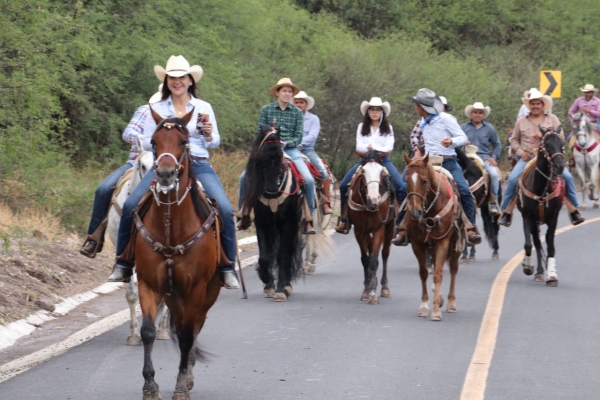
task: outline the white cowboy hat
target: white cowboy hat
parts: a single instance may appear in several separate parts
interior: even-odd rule
[[[583,92],[598,92],[599,90],[599,89],[594,87],[594,85],[590,84],[585,84],[585,86],[579,89]]]
[[[162,92],[163,84],[161,83],[158,87],[158,91],[150,98],[148,102],[151,104],[161,101],[162,97]]]
[[[453,108],[452,106],[448,104],[447,99],[443,96],[439,96],[440,100],[441,100],[443,105],[444,105],[444,110],[450,112],[454,109]]]
[[[424,110],[430,114],[436,114],[440,113],[444,111],[444,105],[440,98],[431,90],[426,88],[422,88],[418,90],[416,97],[408,97],[408,99],[421,106]]]
[[[529,102],[532,100],[538,99],[542,101],[544,105],[544,113],[548,113],[551,109],[553,104],[553,100],[550,96],[544,95],[538,90],[533,87],[530,91],[529,98],[523,98],[522,100],[524,105],[530,110]]]
[[[313,108],[315,104],[315,101],[313,97],[307,95],[306,92],[302,91],[301,91],[296,95],[295,94],[294,99],[302,99],[306,101],[307,103],[307,110],[309,110]]]
[[[159,80],[164,82],[165,76],[168,75],[172,77],[181,77],[190,74],[196,83],[200,80],[203,74],[203,69],[198,65],[190,66],[189,62],[184,57],[180,55],[178,56],[171,56],[168,60],[165,68],[158,65],[153,66],[155,74]]]
[[[300,88],[293,84],[290,78],[281,78],[277,83],[277,84],[271,87],[269,91],[269,92],[272,96],[277,97],[277,90],[282,87],[284,86],[288,86],[292,88],[294,97],[295,96],[300,92]]]
[[[362,102],[360,108],[362,114],[365,115],[365,114],[370,107],[378,107],[382,108],[386,116],[386,117],[390,115],[391,109],[389,102],[382,102],[381,98],[379,97],[372,97],[369,102],[365,101]]]
[[[471,105],[467,105],[465,109],[465,115],[470,119],[472,118],[471,115],[472,110],[476,109],[479,110],[483,110],[484,112],[484,119],[488,117],[491,111],[491,109],[488,105],[484,107],[483,103],[479,102],[475,102],[475,103]]]

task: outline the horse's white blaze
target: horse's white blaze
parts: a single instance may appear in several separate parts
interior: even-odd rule
[[[369,162],[364,165],[362,169],[364,177],[367,183],[367,194],[372,204],[377,205],[381,202],[381,196],[379,192],[379,188],[381,183],[380,178],[383,170],[383,166],[375,162]]]
[[[414,172],[411,177],[414,184],[417,184],[418,178],[418,173],[416,172]]]

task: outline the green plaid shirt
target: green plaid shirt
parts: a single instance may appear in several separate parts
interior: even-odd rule
[[[286,142],[287,144],[286,148],[295,148],[300,144],[303,136],[303,125],[304,119],[302,111],[289,102],[287,106],[283,111],[280,107],[277,101],[276,102],[266,105],[262,108],[258,122],[257,133],[258,135],[261,131],[262,124],[273,125],[273,120],[276,119],[276,126],[281,128],[281,140]]]

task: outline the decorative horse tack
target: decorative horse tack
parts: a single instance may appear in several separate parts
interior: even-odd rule
[[[291,174],[288,169],[285,174],[284,180],[282,180],[282,186],[285,181],[285,186],[282,191],[280,186],[279,194],[281,195],[276,198],[267,199],[263,195],[259,196],[260,202],[267,206],[269,206],[271,211],[274,213],[276,213],[279,206],[287,199],[289,195],[293,194],[295,193],[290,193],[290,189],[292,184],[293,179]]]

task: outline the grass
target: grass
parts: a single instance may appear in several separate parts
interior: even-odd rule
[[[5,203],[0,203],[0,236],[3,241],[3,245],[5,249],[7,245],[9,238],[21,238],[25,236],[30,236],[37,231],[50,240],[54,240],[65,236],[66,232],[61,223],[60,218],[40,208],[30,208],[17,212],[12,211]]]

